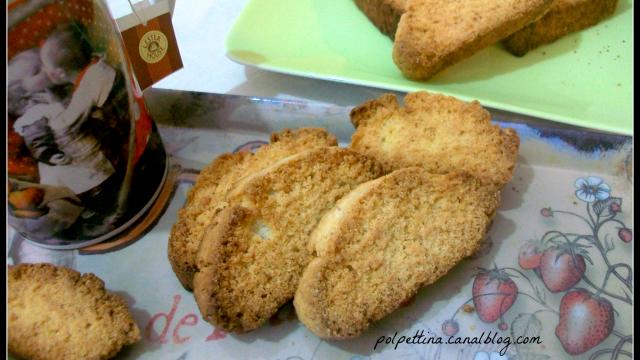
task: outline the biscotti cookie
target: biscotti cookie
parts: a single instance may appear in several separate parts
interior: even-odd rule
[[[356,5],[381,32],[387,35],[392,39],[394,39],[397,26],[408,0],[355,0]]]
[[[356,129],[350,146],[354,149],[377,159],[385,166],[385,170],[389,171],[411,166],[420,166],[432,172],[441,174],[453,171],[461,171],[469,173],[487,184],[500,188],[511,179],[518,156],[519,138],[513,129],[504,129],[490,123],[491,115],[477,102],[464,102],[452,97],[424,92],[406,94],[404,101],[404,108],[400,106],[395,96],[388,94],[354,108],[351,112],[351,120]]]
[[[318,147],[333,146],[338,144],[335,137],[324,130],[319,128],[301,128],[296,130],[287,129],[271,135],[271,140],[270,144],[262,146],[253,154],[248,152],[223,154],[217,158],[200,173],[193,188],[189,192],[187,200],[183,208],[179,211],[177,221],[172,228],[168,245],[168,257],[174,272],[184,287],[189,291],[193,288],[193,275],[196,269],[196,255],[204,230],[210,223],[217,212],[226,206],[224,199],[225,195],[235,182],[242,178],[269,166],[281,159],[300,152]]]
[[[318,255],[303,272],[294,300],[294,305],[299,319],[315,334],[324,339],[343,339],[358,336],[374,322],[386,316],[413,297],[421,287],[433,283],[445,274],[461,260],[475,252],[485,235],[499,202],[499,192],[491,191],[472,176],[463,174],[434,175],[421,168],[405,168],[378,179],[363,184],[341,199],[333,209],[326,213],[313,233],[309,243]]]
[[[198,254],[197,271],[194,277],[194,294],[203,319],[227,331],[243,332],[257,328],[266,321],[283,305],[293,298],[299,277],[312,256],[307,249],[308,237],[323,214],[334,206],[335,202],[359,184],[382,176],[382,167],[373,159],[349,149],[330,147],[308,151],[285,159],[274,165],[241,181],[227,196],[229,206],[220,212],[205,234]]]
[[[594,25],[613,14],[617,5],[617,0],[555,0],[547,13],[539,20],[532,23],[503,40],[503,43],[506,49],[515,55],[522,56],[531,50],[541,45],[552,42],[570,33],[584,29]]]
[[[21,358],[30,359],[108,359],[113,357],[125,346],[133,344],[140,340],[140,331],[128,309],[126,302],[119,296],[106,291],[102,280],[92,274],[81,274],[74,270],[49,264],[22,264],[8,268],[8,330],[9,352]]]
[[[393,48],[393,59],[398,67],[408,78],[416,80],[427,80],[446,67],[470,56],[480,50],[501,40],[541,17],[550,8],[551,0],[532,0],[528,1],[510,0],[408,0],[405,13],[401,17],[395,36]]]

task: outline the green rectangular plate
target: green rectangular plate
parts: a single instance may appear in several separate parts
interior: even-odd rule
[[[427,82],[417,82],[405,79],[391,58],[392,41],[377,30],[359,10],[352,0],[253,0],[248,3],[229,34],[226,43],[227,55],[236,62],[276,72],[400,91],[432,90],[468,100],[477,99],[485,106],[589,128],[631,135],[633,131],[633,29],[631,0],[620,0],[616,12],[612,17],[589,29],[566,36],[551,44],[540,47],[520,58],[511,55],[499,45],[492,46],[446,69]]]

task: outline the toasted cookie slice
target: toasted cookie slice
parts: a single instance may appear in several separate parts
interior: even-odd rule
[[[74,270],[47,264],[22,264],[8,268],[8,330],[9,352],[21,358],[34,359],[106,359],[114,357],[123,347],[138,342],[140,338],[140,331],[128,309],[126,302],[119,296],[106,291],[102,280],[92,274],[81,274]]]
[[[512,176],[518,156],[519,138],[513,129],[504,129],[490,123],[491,115],[476,101],[468,103],[452,97],[424,92],[409,93],[404,100],[405,106],[401,108],[394,95],[388,94],[359,106],[351,110],[351,121],[357,129],[353,135],[351,148],[378,159],[388,171],[411,166],[420,166],[434,173],[445,173],[453,171],[460,171],[469,173],[487,184],[493,184],[498,188],[509,182]]]
[[[444,68],[472,55],[478,51],[501,40],[541,17],[549,8],[552,0],[408,0],[405,13],[401,17],[397,27],[393,49],[393,60],[406,77],[417,80],[427,80]]]
[[[254,173],[271,165],[279,160],[300,152],[318,147],[335,146],[337,142],[336,138],[323,129],[317,128],[302,128],[295,130],[287,129],[271,135],[271,143],[260,147],[254,154],[247,152],[223,154],[217,158],[198,175],[196,183],[189,193],[184,207],[179,211],[177,221],[172,228],[168,245],[168,257],[174,272],[184,287],[190,291],[193,287],[193,275],[196,269],[196,254],[204,231],[218,211],[226,206],[224,199],[225,195],[238,180]]]
[[[319,256],[311,261],[301,277],[293,302],[299,319],[319,337],[329,339],[344,339],[359,335],[373,323],[389,314],[414,296],[421,287],[432,283],[445,274],[461,260],[475,252],[484,237],[499,202],[499,193],[491,190],[469,175],[459,173],[440,175],[432,174],[421,168],[405,168],[361,185],[340,200],[335,207],[324,216],[311,236],[310,244]]]
[[[401,16],[404,12],[406,6],[407,0],[355,0],[355,3],[358,7],[379,30],[388,36],[393,40],[395,36],[396,29]]]
[[[506,49],[515,55],[520,56],[524,55],[529,51],[541,45],[552,42],[570,33],[584,29],[594,25],[613,14],[617,5],[618,0],[554,0],[552,5],[548,12],[539,20],[530,24],[503,40],[503,43]]]
[[[324,213],[333,207],[337,200],[361,183],[374,179],[382,175],[382,167],[373,159],[349,149],[330,147],[305,152],[288,158],[240,182],[228,195],[229,207],[221,211],[205,234],[198,255],[197,271],[194,277],[194,293],[196,301],[205,320],[228,331],[243,332],[257,328],[293,297],[299,276],[312,257],[307,248],[308,237]]]

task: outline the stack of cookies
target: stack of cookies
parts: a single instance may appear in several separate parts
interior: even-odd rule
[[[258,328],[277,312],[280,307],[293,300],[299,319],[312,331],[322,338],[346,338],[357,336],[374,322],[389,314],[416,294],[420,288],[437,280],[464,258],[474,253],[485,236],[499,204],[500,188],[512,178],[520,140],[515,132],[490,124],[490,114],[476,102],[468,103],[446,96],[422,92],[407,95],[403,108],[391,94],[366,103],[352,110],[351,119],[356,128],[350,147],[340,148],[333,136],[322,129],[310,128],[288,130],[272,135],[271,142],[254,153],[223,154],[211,163],[199,176],[173,228],[169,242],[169,258],[175,273],[186,289],[193,290],[196,301],[205,320],[227,331],[244,332]]]
[[[587,28],[614,14],[618,0],[472,0],[355,0],[356,4],[371,21],[375,25],[384,33],[394,39],[393,60],[399,68],[407,77],[417,80],[426,80],[445,68],[467,57],[488,46],[501,41],[506,49],[515,55],[520,56],[541,45],[552,42],[567,34]]]

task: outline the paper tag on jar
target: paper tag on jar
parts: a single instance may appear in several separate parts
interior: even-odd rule
[[[150,4],[148,0],[132,4],[133,13],[118,19],[117,23],[123,39],[124,45],[139,87],[143,90],[149,87],[163,78],[182,68],[183,66],[171,19],[171,5],[168,0]]]

